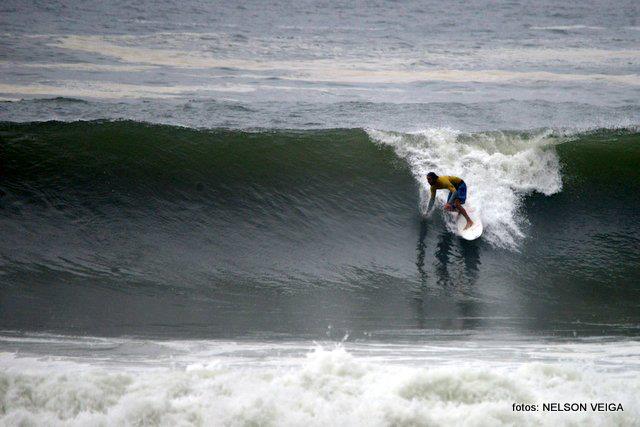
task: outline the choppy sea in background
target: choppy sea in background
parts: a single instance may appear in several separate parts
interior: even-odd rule
[[[72,0],[44,2],[4,1],[0,12],[0,425],[550,425],[634,426],[640,424],[640,125],[640,6],[636,1],[500,2],[246,2],[105,2]],[[462,177],[468,185],[468,203],[479,211],[486,231],[477,242],[458,239],[444,213],[426,214],[429,188],[424,175],[429,171]],[[517,412],[512,403],[610,402],[623,404],[624,412]]]

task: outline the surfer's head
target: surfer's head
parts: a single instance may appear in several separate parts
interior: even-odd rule
[[[430,185],[432,185],[437,181],[438,177],[438,175],[437,174],[433,172],[429,172],[427,175],[427,180]]]

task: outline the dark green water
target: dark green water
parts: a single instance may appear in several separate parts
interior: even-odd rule
[[[640,269],[640,135],[630,130],[603,130],[549,139],[555,142],[542,148],[540,154],[558,156],[562,189],[550,195],[514,189],[518,205],[514,215],[521,234],[510,247],[491,237],[501,225],[489,214],[484,218],[485,236],[476,242],[463,241],[446,229],[441,213],[424,219],[419,210],[419,185],[411,165],[390,146],[374,142],[366,131],[355,129],[304,131],[259,131],[197,130],[124,121],[25,124],[5,123],[0,126],[1,181],[0,216],[0,323],[3,329],[79,334],[214,337],[282,333],[304,336],[359,334],[369,331],[466,330],[470,329],[565,334],[637,334],[639,325]],[[465,135],[465,144],[474,144],[490,134]],[[528,138],[513,136],[516,145],[528,144]],[[490,213],[492,200],[486,200],[484,211]]]

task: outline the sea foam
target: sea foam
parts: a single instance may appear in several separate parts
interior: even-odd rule
[[[0,423],[4,425],[164,425],[168,426],[207,425],[244,426],[249,425],[318,426],[451,425],[474,426],[527,425],[576,425],[580,424],[630,426],[636,423],[640,414],[632,399],[640,390],[637,376],[608,374],[569,363],[525,363],[513,366],[503,362],[496,366],[459,363],[455,365],[403,364],[401,359],[389,362],[367,360],[339,347],[317,348],[304,356],[274,364],[263,362],[242,363],[215,358],[184,366],[158,368],[122,366],[95,366],[78,362],[17,357],[6,353],[0,357],[0,403],[2,408]],[[513,403],[565,402],[570,401],[611,401],[623,404],[624,412],[603,413],[583,412],[544,413],[513,411]]]

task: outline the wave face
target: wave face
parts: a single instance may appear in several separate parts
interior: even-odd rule
[[[6,328],[111,334],[128,333],[212,335],[284,330],[297,333],[324,333],[328,325],[353,330],[395,327],[490,327],[496,324],[527,328],[592,328],[637,328],[639,317],[631,301],[640,293],[640,227],[636,217],[640,204],[640,135],[633,130],[603,130],[571,135],[547,131],[462,133],[448,128],[406,133],[353,129],[294,131],[263,131],[197,130],[124,121],[96,122],[2,124],[0,128],[2,165],[0,225],[4,233],[0,246],[2,298],[7,303],[0,316]],[[449,232],[440,210],[430,218],[423,217],[428,188],[423,174],[433,169],[442,174],[461,175],[469,185],[469,202],[479,208],[487,231],[479,242],[463,242]],[[615,308],[602,314],[600,298],[606,298]]]

